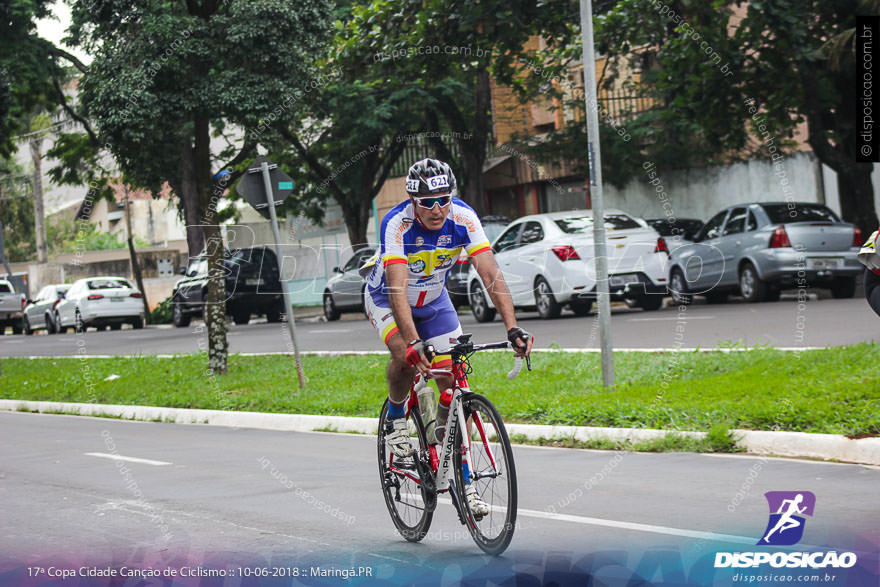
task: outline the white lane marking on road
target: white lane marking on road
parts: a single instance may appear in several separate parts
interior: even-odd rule
[[[116,460],[160,466],[170,465],[173,464],[169,462],[133,457],[129,457],[110,453],[88,452],[84,455]]]
[[[753,545],[756,540],[752,537],[722,534],[654,525],[604,519],[566,514],[561,514],[542,511],[518,508],[517,513],[521,516],[546,519],[558,521],[618,528],[622,529],[709,540],[713,541],[737,543]],[[493,510],[505,512],[506,508],[498,506],[490,506]],[[451,500],[442,498],[437,501],[451,504]]]
[[[664,321],[674,321],[681,320],[679,321],[702,320],[713,320],[717,318],[716,316],[689,316],[686,318],[680,318],[676,316],[669,316],[667,317],[636,318],[634,318],[629,321],[634,322]]]

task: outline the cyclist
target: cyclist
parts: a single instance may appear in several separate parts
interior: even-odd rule
[[[365,292],[365,306],[370,320],[391,352],[387,373],[389,392],[388,418],[392,429],[386,435],[387,446],[396,457],[403,458],[413,455],[405,418],[405,403],[417,369],[427,380],[430,368],[442,368],[452,365],[449,355],[431,355],[431,347],[442,351],[454,345],[462,332],[458,317],[445,287],[447,274],[464,248],[500,314],[517,357],[530,354],[533,338],[517,325],[509,292],[477,216],[473,209],[457,198],[456,180],[449,165],[439,160],[428,158],[414,163],[408,171],[405,188],[410,197],[390,210],[383,219],[380,232],[380,250],[364,269],[372,265]],[[472,512],[479,516],[488,514],[489,508],[473,487],[465,463],[466,494]],[[453,387],[454,383],[450,376],[437,376],[440,391]]]

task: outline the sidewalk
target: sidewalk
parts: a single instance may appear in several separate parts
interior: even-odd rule
[[[379,419],[350,417],[171,408],[144,406],[112,405],[14,400],[0,400],[0,410],[112,417],[130,420],[174,422],[180,424],[202,424],[240,428],[306,432],[317,431],[333,431],[347,433],[376,434]],[[734,430],[735,435],[739,438],[738,446],[753,454],[821,459],[880,466],[880,437],[850,439],[842,435],[787,432]],[[507,427],[509,434],[522,434],[531,439],[556,439],[628,441],[658,440],[672,431],[648,429],[556,426],[509,423]],[[676,434],[701,437],[706,435],[702,432],[675,431]]]

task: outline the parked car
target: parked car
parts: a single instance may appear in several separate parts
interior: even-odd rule
[[[45,329],[49,335],[57,332],[54,318],[56,308],[65,297],[66,292],[71,288],[70,284],[54,284],[43,287],[39,292],[35,300],[28,300],[24,311],[23,322],[23,330],[26,335],[32,335],[35,331]]]
[[[377,247],[367,247],[358,250],[342,267],[333,267],[335,275],[328,280],[322,298],[324,316],[329,321],[338,320],[343,312],[364,312],[364,296],[365,280],[358,271],[361,266],[376,253]]]
[[[118,331],[126,322],[136,329],[144,328],[144,312],[142,300],[142,293],[135,288],[125,279],[112,276],[97,276],[79,279],[71,285],[62,301],[56,306],[54,319],[58,332],[62,332],[71,327],[78,332],[85,332],[89,326],[100,330],[107,327]]]
[[[464,251],[457,262],[448,273],[446,285],[451,301],[456,308],[469,304],[468,283],[469,261]],[[488,241],[492,243],[504,230],[510,224],[510,219],[504,216],[489,215],[482,217],[481,222]]]
[[[13,334],[21,334],[23,330],[23,313],[26,303],[26,296],[21,293],[16,293],[11,281],[0,279],[0,335],[4,335],[7,326],[12,328]]]
[[[224,250],[224,264],[226,313],[232,317],[235,324],[247,324],[253,314],[264,314],[269,322],[280,322],[285,311],[281,287],[279,266],[276,255],[269,247],[260,247]],[[181,270],[183,278],[176,283],[172,293],[172,322],[178,327],[188,326],[193,316],[203,316],[208,296],[208,257],[203,255],[192,259],[187,268]]]
[[[648,224],[656,230],[662,237],[679,237],[679,240],[693,241],[695,236],[704,224],[702,220],[691,218],[671,218],[664,217],[660,218],[649,218],[645,219]],[[671,245],[670,238],[667,238],[667,244]]]
[[[591,210],[574,210],[527,216],[514,221],[494,242],[493,249],[516,307],[536,308],[542,318],[558,318],[564,305],[580,316],[588,314],[597,295],[594,261],[593,214]],[[612,209],[605,212],[610,295],[612,299],[627,300],[630,305],[652,310],[660,309],[666,290],[666,266],[668,250],[664,239],[644,222],[621,211]],[[486,322],[493,320],[496,312],[479,277],[472,268],[469,274],[469,294],[472,311],[477,321]]]
[[[695,237],[694,243],[680,247],[672,252],[669,273],[670,292],[675,303],[687,305],[695,294],[704,295],[712,302],[722,302],[732,293],[738,293],[751,302],[778,300],[782,289],[806,286],[828,288],[836,299],[853,297],[855,290],[855,278],[863,269],[856,258],[862,238],[859,228],[842,220],[826,206],[815,203],[774,202],[735,205],[720,211],[710,219]]]

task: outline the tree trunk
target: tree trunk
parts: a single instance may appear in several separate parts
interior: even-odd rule
[[[852,222],[861,229],[862,233],[865,238],[878,228],[878,218],[875,210],[873,186],[871,179],[872,163],[862,163],[854,164],[850,170],[844,170],[837,173],[838,187],[842,216],[844,220]]]
[[[204,224],[201,217],[201,196],[198,190],[195,157],[191,138],[187,137],[184,141],[181,152],[181,163],[180,176],[181,180],[179,186],[173,186],[180,197],[180,207],[183,212],[189,257],[196,257],[202,252],[205,246],[205,237],[202,225]]]
[[[44,202],[43,197],[41,162],[42,157],[41,150],[42,138],[39,134],[30,138],[29,143],[32,161],[34,166],[33,179],[34,203],[34,216],[36,239],[37,259],[39,263],[46,263],[48,260],[48,252],[45,222]]]
[[[483,181],[483,168],[486,157],[486,147],[488,143],[491,127],[491,100],[489,75],[484,65],[477,70],[476,79],[476,87],[474,97],[474,120],[471,126],[469,136],[465,138],[466,128],[459,128],[464,126],[460,116],[450,116],[451,112],[447,110],[446,115],[447,120],[455,130],[459,130],[462,134],[458,141],[462,155],[462,162],[464,177],[464,184],[460,190],[464,200],[477,212],[478,216],[482,216],[487,212],[486,208]]]
[[[193,165],[200,207],[204,214],[200,220],[208,259],[208,293],[206,307],[206,316],[208,336],[209,372],[213,375],[223,375],[227,373],[228,348],[226,324],[226,301],[224,261],[224,246],[220,229],[216,222],[216,205],[211,202],[212,190],[217,188],[213,185],[210,163],[210,129],[208,119],[196,115],[195,122],[195,139],[193,151]]]
[[[142,275],[133,240],[129,195],[129,190],[127,185],[124,186],[125,196],[125,213],[127,233],[127,240],[130,256],[132,271],[137,284],[138,288],[142,295],[142,300],[144,311],[144,318],[145,322],[149,321],[150,312],[145,289],[143,283]]]

